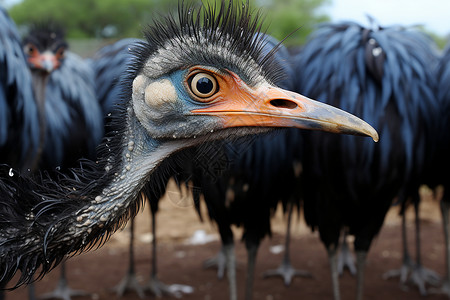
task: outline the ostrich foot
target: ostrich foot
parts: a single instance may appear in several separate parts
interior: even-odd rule
[[[145,295],[144,296],[144,291],[142,287],[140,285],[135,274],[133,273],[128,273],[114,289],[116,293],[119,298],[123,296],[126,291],[133,291],[137,293],[139,297],[139,298],[143,299]]]
[[[167,295],[176,298],[181,298],[183,294],[190,294],[194,291],[193,287],[187,285],[175,284],[167,285],[158,280],[156,277],[153,277],[147,284],[144,289],[149,291],[154,295],[159,298],[163,296],[163,295]]]
[[[350,249],[346,240],[344,240],[344,241],[341,245],[340,250],[337,257],[337,267],[338,273],[341,277],[342,276],[345,268],[347,268],[352,276],[355,276],[357,271],[356,270],[355,259]]]
[[[226,265],[226,255],[223,248],[222,248],[220,252],[215,256],[207,260],[203,263],[204,268],[206,269],[210,268],[217,267],[217,275],[218,279],[223,279],[225,273]]]
[[[435,272],[432,270],[425,268],[421,265],[417,265],[413,270],[410,276],[409,281],[418,287],[421,295],[426,296],[427,294],[426,285],[429,284],[433,286],[439,286],[441,279],[439,275]]]
[[[427,295],[426,285],[429,284],[433,286],[438,286],[441,280],[439,275],[435,272],[420,265],[413,263],[411,259],[405,259],[401,268],[396,270],[391,270],[383,274],[383,279],[387,279],[395,277],[400,277],[400,284],[403,290],[408,290],[406,283],[411,283],[417,286],[421,295]]]
[[[447,278],[443,280],[441,286],[439,287],[431,288],[429,291],[430,294],[445,295],[449,297],[450,299],[450,280]]]
[[[407,281],[409,276],[413,271],[415,267],[415,265],[413,261],[409,258],[403,258],[403,263],[400,269],[396,269],[390,270],[384,273],[382,276],[383,279],[386,280],[397,277],[401,278],[400,279],[400,284],[402,288],[407,289],[405,285]]]
[[[54,299],[71,300],[72,297],[78,297],[87,296],[91,294],[89,293],[84,291],[78,290],[74,290],[69,287],[66,280],[61,278],[58,282],[57,286],[54,291],[44,294],[43,295],[38,297],[40,299]]]
[[[264,278],[279,276],[283,278],[284,284],[287,286],[289,286],[295,276],[305,277],[308,278],[312,278],[312,276],[310,272],[299,270],[294,269],[291,264],[290,261],[283,260],[283,261],[280,266],[276,269],[270,270],[267,271],[263,274]]]

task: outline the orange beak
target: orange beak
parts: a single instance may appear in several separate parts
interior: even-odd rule
[[[246,85],[237,75],[233,74],[228,78],[222,78],[223,82],[214,100],[209,103],[207,107],[190,111],[195,114],[213,115],[222,119],[225,128],[232,127],[254,126],[267,127],[290,127],[356,135],[371,136],[374,141],[378,141],[378,134],[375,129],[365,122],[355,116],[344,111],[295,93],[267,84],[253,89]]]
[[[55,56],[54,54],[49,51],[47,51],[43,53],[37,53],[33,56],[29,57],[29,61],[35,69],[40,69],[48,73],[52,73],[51,72],[59,67],[59,62]]]

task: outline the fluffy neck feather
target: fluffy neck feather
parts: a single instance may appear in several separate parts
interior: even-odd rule
[[[34,273],[41,267],[40,272],[41,276],[49,271],[67,255],[82,251],[106,241],[111,234],[123,225],[134,214],[140,206],[139,196],[148,179],[162,161],[177,150],[192,145],[192,141],[183,139],[166,142],[160,142],[150,139],[136,119],[133,111],[129,108],[126,119],[128,130],[121,134],[120,151],[113,149],[110,156],[105,156],[105,162],[97,162],[92,170],[79,169],[74,171],[74,176],[60,178],[56,181],[45,179],[37,186],[26,187],[30,182],[23,178],[23,193],[16,191],[12,193],[3,190],[3,186],[0,186],[3,207],[0,211],[1,218],[0,223],[0,272],[4,275],[0,282],[7,283],[19,268],[22,273],[17,285],[30,281]],[[21,202],[20,211],[14,204]],[[98,178],[93,180],[93,173],[98,174]],[[10,220],[2,223],[1,220]]]

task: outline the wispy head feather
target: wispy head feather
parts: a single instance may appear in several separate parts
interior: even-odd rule
[[[177,14],[172,13],[156,21],[145,30],[144,34],[148,42],[136,47],[137,60],[135,64],[138,72],[146,65],[154,69],[156,76],[160,75],[159,70],[167,72],[169,67],[175,69],[188,67],[194,64],[212,65],[217,68],[225,68],[238,73],[251,84],[254,80],[255,68],[259,69],[266,78],[273,82],[277,81],[282,72],[280,67],[274,62],[273,53],[264,54],[263,49],[266,43],[262,27],[262,13],[258,10],[254,11],[249,6],[248,1],[244,3],[229,1],[221,1],[220,6],[205,4],[198,6],[180,1]]]
[[[56,22],[52,20],[45,20],[47,21],[42,21],[31,24],[29,30],[28,35],[24,39],[23,43],[25,44],[30,42],[34,44],[38,47],[40,51],[47,49],[55,50],[62,46],[66,48],[69,46],[65,40],[65,33],[62,26]]]

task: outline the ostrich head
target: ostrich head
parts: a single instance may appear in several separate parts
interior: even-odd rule
[[[32,70],[38,70],[48,74],[59,67],[63,61],[65,52],[68,48],[68,44],[65,40],[63,32],[57,25],[50,23],[33,24],[30,31],[23,41],[23,50],[26,55],[29,66]]]
[[[247,6],[227,4],[223,0],[220,8],[196,8],[181,3],[177,16],[171,15],[149,27],[145,33],[147,40],[133,49],[134,59],[122,87],[123,94],[113,115],[111,135],[102,143],[99,158],[94,162],[86,162],[71,175],[60,175],[58,180],[42,179],[30,189],[28,180],[16,174],[5,175],[2,180],[8,182],[0,200],[5,204],[0,207],[0,273],[6,283],[18,269],[22,272],[18,284],[28,282],[39,268],[42,276],[68,255],[83,251],[103,241],[135,214],[141,203],[141,197],[157,187],[149,186],[150,178],[162,170],[157,169],[161,162],[176,151],[208,141],[263,132],[262,127],[293,127],[372,136],[376,140],[377,132],[362,120],[342,111],[306,98],[298,94],[278,88],[273,83],[282,74],[271,54],[263,55],[264,39],[254,38],[260,30],[258,14],[253,14]],[[11,184],[16,192],[11,192]]]
[[[297,94],[280,89],[273,84],[279,76],[283,76],[281,69],[273,58],[273,53],[264,56],[263,49],[266,40],[259,31],[259,16],[253,18],[248,6],[239,7],[222,3],[222,7],[217,11],[213,9],[194,9],[193,7],[181,6],[177,19],[170,17],[150,27],[146,34],[148,42],[135,49],[136,55],[132,77],[130,103],[137,120],[148,135],[153,139],[175,140],[203,136],[216,139],[230,132],[229,128],[235,128],[234,133],[245,134],[262,130],[250,127],[296,127],[310,129],[318,129],[346,133],[373,135],[373,130],[360,122],[356,131],[353,117],[340,111],[335,110]]]

